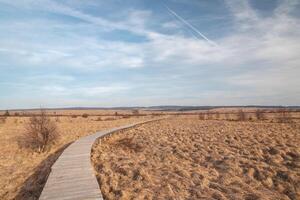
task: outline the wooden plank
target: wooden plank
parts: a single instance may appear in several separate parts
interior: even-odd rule
[[[95,140],[98,138],[119,130],[133,127],[140,124],[147,123],[153,121],[157,121],[155,120],[151,120],[140,123],[137,123],[116,128],[111,129],[107,131],[101,131],[89,136],[83,137],[76,141],[67,148],[58,159],[51,168],[50,174],[39,199],[42,200],[84,200],[101,200],[103,199],[98,183],[94,174],[94,170],[91,162],[90,155],[92,146]]]

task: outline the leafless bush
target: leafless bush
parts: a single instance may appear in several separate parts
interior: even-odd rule
[[[126,119],[132,117],[129,115],[123,115],[122,118]]]
[[[199,119],[201,120],[205,120],[205,115],[203,114],[199,114]]]
[[[263,111],[261,109],[257,109],[255,112],[256,119],[259,120],[263,120],[264,118]]]
[[[74,118],[77,118],[77,115],[73,115],[70,117]]]
[[[246,116],[245,111],[244,113],[242,109],[240,109],[237,114],[237,119],[240,121],[245,121],[246,120]]]
[[[283,109],[281,110],[279,110],[278,122],[279,121],[281,123],[287,123],[292,122],[290,114],[288,111],[289,110]]]
[[[225,120],[231,120],[230,114],[228,113],[226,113],[224,114]]]
[[[10,114],[8,110],[6,110],[4,114],[4,116],[10,116]]]
[[[218,120],[220,119],[220,113],[218,112],[216,112],[214,116],[215,119]]]
[[[83,118],[88,118],[89,115],[85,113],[83,114],[82,115]]]
[[[103,118],[99,117],[94,121],[102,121],[102,119]]]
[[[132,114],[135,115],[139,115],[139,110],[135,109],[136,110],[132,110]]]
[[[37,115],[32,116],[29,120],[29,121],[25,127],[26,129],[23,139],[22,144],[26,147],[36,150],[40,153],[45,151],[45,149],[55,142],[57,140],[58,136],[56,124],[52,121],[50,119],[46,114],[45,110],[41,110],[39,114]]]
[[[211,112],[207,112],[206,115],[206,119],[210,120],[214,119],[211,117],[213,117]]]

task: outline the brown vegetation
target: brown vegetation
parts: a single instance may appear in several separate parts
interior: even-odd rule
[[[55,111],[51,111],[47,110],[47,115],[55,112],[59,115],[67,115],[65,116],[59,116],[59,123],[56,123],[57,129],[59,133],[59,137],[55,143],[51,145],[51,148],[46,148],[44,152],[39,153],[29,148],[24,148],[24,145],[20,145],[20,138],[24,138],[24,134],[26,131],[26,126],[29,122],[30,117],[27,116],[39,115],[37,110],[33,112],[26,111],[25,115],[16,116],[12,115],[8,117],[2,117],[5,112],[1,112],[0,123],[0,199],[6,200],[13,199],[22,200],[31,199],[29,200],[37,199],[42,189],[51,166],[57,157],[55,152],[81,137],[103,130],[149,119],[151,117],[143,116],[138,118],[133,116],[128,119],[118,118],[112,121],[94,121],[99,116],[90,116],[94,114],[103,116],[106,115],[113,115],[115,111],[95,111],[91,110],[69,111],[63,111],[59,110]],[[72,115],[80,116],[84,113],[90,114],[88,120],[82,117],[72,118]],[[55,121],[56,116],[50,116],[51,121]],[[120,113],[127,113],[124,111],[120,111]],[[19,113],[24,113],[23,111],[19,111]],[[49,155],[55,155],[54,157]]]
[[[286,123],[248,122],[235,122],[211,120],[201,121],[194,117],[177,117],[172,119],[143,125],[126,131],[122,131],[101,139],[94,145],[92,158],[101,190],[104,195],[105,199],[193,199],[242,199],[251,200],[260,199],[264,200],[273,199],[298,200],[300,195],[300,123],[293,125]]]
[[[83,115],[82,113],[82,118],[88,118],[90,116],[88,114],[84,113]]]
[[[152,179],[153,173],[162,173],[161,177],[165,177],[169,168],[169,150],[173,145],[184,144],[176,149],[175,155],[179,157],[172,165],[190,174],[188,166],[182,156],[192,156],[191,151],[195,155],[199,154],[199,158],[203,155],[207,156],[216,151],[221,152],[217,155],[211,155],[215,160],[224,155],[228,157],[228,152],[237,158],[233,165],[240,165],[238,159],[248,159],[248,163],[255,170],[249,169],[249,174],[253,173],[254,181],[249,189],[256,191],[255,186],[260,187],[259,184],[270,182],[270,187],[282,194],[285,193],[292,197],[295,193],[294,182],[290,182],[290,178],[298,180],[299,173],[295,174],[294,170],[299,170],[297,158],[299,151],[299,125],[300,113],[286,113],[281,115],[287,116],[296,123],[270,123],[271,121],[278,122],[281,114],[267,110],[263,110],[263,120],[258,120],[241,122],[221,121],[222,119],[231,120],[237,120],[237,110],[210,110],[210,116],[203,111],[190,112],[193,116],[186,115],[186,119],[181,121],[181,113],[172,113],[178,120],[171,123],[158,123],[149,128],[143,126],[133,132],[136,136],[129,135],[128,131],[123,132],[125,140],[112,134],[111,139],[104,138],[103,143],[105,148],[115,144],[117,149],[110,148],[102,154],[107,158],[112,158],[112,162],[118,167],[123,165],[134,166],[135,170],[132,174],[133,179],[147,181],[148,170],[151,172],[148,177]],[[139,115],[132,115],[132,111],[117,110],[47,110],[47,115],[51,115],[51,121],[59,120],[56,124],[60,135],[57,142],[43,152],[38,153],[28,148],[23,148],[18,142],[21,136],[24,136],[25,126],[29,121],[30,117],[38,114],[38,110],[28,111],[19,110],[20,116],[15,116],[15,112],[10,111],[8,116],[3,116],[5,111],[0,112],[0,199],[37,199],[45,181],[51,165],[57,157],[50,156],[67,144],[83,136],[107,129],[160,116],[165,113],[153,111],[147,113],[152,116],[144,116],[146,111],[141,110]],[[167,183],[171,186],[163,186],[161,190],[157,189],[162,195],[170,195],[166,193],[173,190],[177,195],[177,191],[172,184]],[[267,176],[267,182],[263,181],[257,182],[258,173]],[[129,181],[129,185],[141,191],[142,196],[145,192],[145,187],[132,185]],[[244,111],[255,119],[255,109]],[[150,151],[155,153],[154,158],[159,160],[154,162],[148,155]],[[119,190],[112,186],[113,191],[120,196],[124,190]],[[281,183],[277,177],[287,178],[286,171],[288,171],[288,180]],[[209,196],[210,188],[198,191]],[[153,169],[143,165],[145,158],[150,159],[144,164],[154,165]],[[207,121],[201,121],[197,119],[200,112]],[[267,166],[270,161],[279,163],[276,169],[273,165]],[[160,188],[160,176],[154,176],[158,186]],[[190,181],[185,178],[178,178],[177,183]],[[222,172],[215,180],[208,183],[213,184],[222,177]],[[115,155],[117,150],[124,150],[125,154]],[[113,172],[112,184],[117,184],[116,177]],[[110,121],[98,121],[98,119],[115,118]],[[103,170],[112,167],[104,162]],[[248,173],[247,165],[239,167]],[[279,153],[267,157],[268,152],[276,153],[278,149]],[[204,149],[194,149],[198,145],[204,145]],[[237,176],[239,181],[250,181]],[[85,113],[88,115],[88,119],[80,117]],[[121,172],[130,174],[125,167]],[[189,139],[198,136],[201,140],[196,138],[194,142]],[[178,176],[172,172],[168,176]],[[256,151],[252,154],[250,147]],[[146,183],[136,182],[137,185]],[[207,161],[209,167],[213,165]],[[136,154],[140,156],[131,158]],[[209,178],[205,176],[204,182]],[[114,114],[118,111],[118,117]],[[230,187],[224,184],[226,189]],[[218,118],[216,112],[220,113]],[[273,175],[278,172],[278,176]],[[151,191],[151,187],[146,190]],[[214,194],[214,198],[219,196]],[[109,140],[113,142],[108,144]],[[261,164],[263,162],[268,164]]]
[[[39,152],[44,152],[46,148],[52,144],[57,140],[58,136],[57,128],[56,124],[52,121],[50,119],[46,114],[46,110],[41,110],[39,114],[40,115],[35,115],[31,117],[30,117],[29,121],[26,125],[26,129],[24,137],[22,139],[21,144],[24,144],[25,146],[30,148]]]
[[[4,116],[10,116],[10,114],[8,110],[6,110],[4,114]]]
[[[0,124],[4,124],[6,121],[6,117],[0,117]]]
[[[205,120],[205,115],[202,113],[199,114],[199,119],[201,120]]]
[[[241,121],[245,121],[246,120],[246,116],[243,110],[241,109],[240,109],[237,114],[237,120]]]
[[[256,119],[259,120],[263,120],[264,118],[263,111],[261,109],[257,109],[255,112]]]
[[[135,109],[136,110],[132,110],[132,114],[135,115],[139,115],[139,110]]]
[[[278,111],[279,115],[278,117],[278,121],[282,123],[287,123],[292,121],[291,118],[290,114],[287,110],[283,109]]]

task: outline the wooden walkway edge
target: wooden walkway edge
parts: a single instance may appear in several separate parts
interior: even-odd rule
[[[158,119],[136,123],[112,129],[105,131],[96,132],[95,134],[84,137],[79,139],[69,146],[62,154],[57,160],[51,168],[50,174],[39,199],[42,200],[97,200],[103,200],[103,198],[97,181],[95,175],[93,167],[91,161],[91,149],[94,142],[97,138],[101,137],[119,130],[130,128],[134,127],[134,126],[150,122],[157,121]]]

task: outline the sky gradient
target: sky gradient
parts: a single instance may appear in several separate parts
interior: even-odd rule
[[[248,0],[202,0],[131,0],[127,1],[117,0],[104,1],[100,0],[67,0],[63,1],[47,0],[0,0],[0,109],[49,107],[97,106],[101,107],[124,106],[180,105],[300,105],[300,12],[300,0]]]

